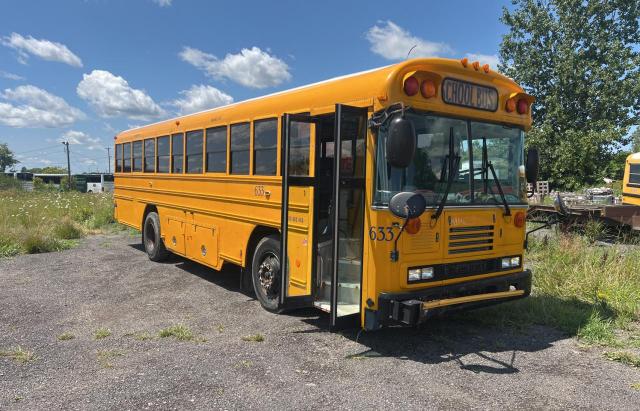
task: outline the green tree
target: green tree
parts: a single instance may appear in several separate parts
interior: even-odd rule
[[[631,135],[632,151],[635,153],[640,152],[640,127],[637,127],[633,133]]]
[[[32,168],[28,170],[28,172],[36,174],[63,174],[67,173],[67,169],[65,168],[53,166],[46,166],[48,167],[38,168]]]
[[[501,21],[509,27],[509,32],[503,36],[500,48],[500,70],[520,84],[537,99],[532,108],[534,125],[528,136],[528,145],[539,147],[541,162],[541,179],[549,179],[553,185],[569,189],[601,181],[610,162],[629,140],[627,136],[630,126],[636,123],[640,109],[640,32],[639,28],[640,2],[635,0],[513,0],[514,10],[504,8]]]
[[[14,156],[13,152],[8,147],[7,143],[0,143],[0,172],[5,172],[7,168],[10,168],[19,162]]]

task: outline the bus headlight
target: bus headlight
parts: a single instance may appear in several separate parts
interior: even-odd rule
[[[501,263],[501,268],[504,269],[516,268],[520,266],[521,261],[520,256],[513,256],[515,257],[510,257],[502,258]]]
[[[412,268],[408,270],[408,282],[413,282],[434,279],[434,272],[433,267],[421,267],[419,268]]]

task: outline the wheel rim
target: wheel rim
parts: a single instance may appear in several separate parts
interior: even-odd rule
[[[279,282],[280,264],[278,256],[272,252],[265,252],[263,255],[258,268],[258,279],[263,292],[267,298],[274,299],[279,295]]]
[[[145,245],[146,249],[148,252],[152,252],[155,248],[155,230],[152,222],[150,221],[146,224],[145,229]]]

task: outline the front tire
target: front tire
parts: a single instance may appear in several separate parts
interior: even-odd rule
[[[264,309],[271,312],[279,312],[278,306],[281,283],[280,260],[280,242],[276,236],[272,235],[260,240],[255,250],[252,261],[252,281],[256,297]]]
[[[150,260],[155,262],[159,262],[164,260],[168,257],[169,253],[166,249],[161,236],[159,215],[155,212],[151,212],[146,215],[143,227],[143,244],[146,252]]]

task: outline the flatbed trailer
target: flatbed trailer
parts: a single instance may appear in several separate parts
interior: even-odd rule
[[[615,205],[565,205],[558,207],[551,205],[544,205],[534,204],[529,207],[527,215],[529,221],[557,221],[563,227],[567,227],[583,225],[588,221],[593,220],[601,222],[606,225],[612,227],[629,228],[635,230],[640,230],[640,206],[623,204]]]

